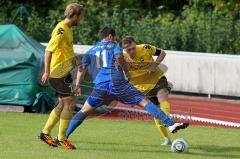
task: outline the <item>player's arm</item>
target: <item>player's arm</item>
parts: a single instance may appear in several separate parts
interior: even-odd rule
[[[74,91],[74,93],[76,96],[80,96],[81,94],[81,83],[83,80],[85,76],[86,70],[88,70],[84,68],[82,69],[78,69],[77,73],[76,84]]]
[[[123,70],[124,71],[126,76],[127,76],[128,79],[130,79],[130,73],[129,75],[128,65],[123,55],[124,54],[118,54],[116,55],[115,56],[116,60],[119,65]]]
[[[156,47],[156,51],[154,55],[157,56],[158,56],[155,62],[156,62],[157,65],[159,65],[164,59],[166,55],[165,51],[163,49],[157,48]]]
[[[84,68],[80,70],[78,70],[77,74],[76,85],[79,86],[80,86],[80,85],[83,80],[85,76],[86,72],[86,70],[88,69]]]
[[[119,46],[119,45],[118,43],[114,49],[114,54],[116,61],[123,70],[125,74],[128,79],[129,80],[130,80],[130,76],[128,66],[129,66],[127,62],[124,57],[122,48]]]
[[[42,82],[43,84],[47,84],[49,79],[50,71],[50,65],[52,56],[52,52],[46,50],[45,52],[44,63],[44,73],[42,77]]]
[[[65,33],[63,29],[61,28],[57,28],[59,29],[54,30],[52,34],[52,36],[47,47],[45,51],[44,66],[44,73],[42,77],[42,82],[43,84],[47,84],[49,79],[50,71],[50,65],[52,57],[52,52],[53,54],[56,50],[61,44],[61,42]]]
[[[149,54],[152,56],[157,56],[157,58],[155,62],[151,64],[151,65],[148,70],[150,72],[148,73],[153,73],[157,70],[158,66],[164,59],[166,55],[165,51],[163,49],[155,47],[156,46],[150,46],[152,49],[149,50]]]
[[[90,65],[91,61],[90,57],[88,53],[86,53],[82,59],[83,60],[79,63],[78,68],[76,81],[75,86],[74,92],[76,96],[80,96],[81,94],[81,83],[83,80],[85,76],[87,69],[88,66]]]

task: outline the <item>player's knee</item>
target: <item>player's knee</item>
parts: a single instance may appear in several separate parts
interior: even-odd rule
[[[148,103],[152,102],[147,98],[145,98],[141,100],[138,105],[142,107],[145,107]]]
[[[63,103],[62,99],[60,98],[59,97],[58,102],[55,108],[59,110],[62,110],[64,106]]]
[[[157,96],[159,103],[168,99],[168,96],[170,92],[167,88],[162,88],[164,89],[160,89],[157,94]]]
[[[69,97],[64,97],[61,99],[63,104],[64,109],[70,109],[68,110],[73,111],[74,110],[76,105],[75,100],[76,99],[72,96],[67,96]]]
[[[85,115],[87,116],[88,115],[96,108],[93,107],[86,101],[81,109],[81,112]]]

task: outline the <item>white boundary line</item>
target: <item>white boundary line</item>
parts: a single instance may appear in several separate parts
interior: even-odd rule
[[[188,115],[172,114],[169,115],[169,116],[174,118],[177,119],[187,120],[191,121],[195,121],[204,123],[208,123],[213,124],[225,126],[232,127],[240,128],[240,123],[230,122],[221,120],[217,120],[208,118],[197,117]],[[148,112],[144,110],[142,110],[127,108],[115,107],[111,109],[114,110],[122,110],[134,112],[138,113],[147,114],[148,114]]]
[[[197,117],[193,116],[188,116],[176,114],[170,114],[171,117],[178,119],[193,121],[201,122],[203,123],[207,123],[219,125],[225,126],[234,127],[240,128],[240,123],[230,122],[221,120],[217,120],[208,118]]]

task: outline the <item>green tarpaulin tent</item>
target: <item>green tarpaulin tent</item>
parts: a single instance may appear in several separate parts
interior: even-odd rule
[[[43,64],[44,47],[39,43],[33,39],[29,37],[18,28],[14,25],[0,25],[0,104],[22,105],[27,106],[31,106],[36,98],[36,93],[44,91],[51,92],[48,86],[41,86],[39,82],[40,77]]]

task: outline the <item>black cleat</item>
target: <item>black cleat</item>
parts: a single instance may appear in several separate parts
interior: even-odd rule
[[[176,133],[178,130],[187,128],[189,125],[189,123],[176,123],[172,126],[169,126],[168,128],[171,133]]]

